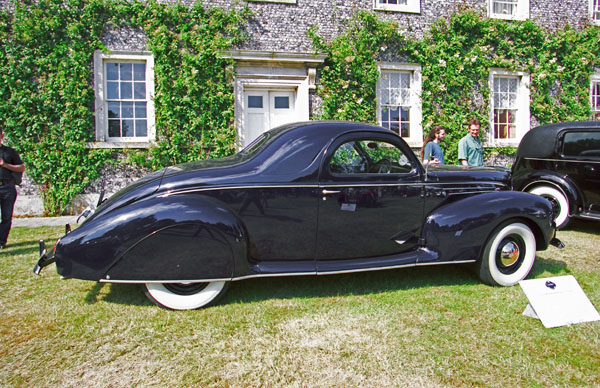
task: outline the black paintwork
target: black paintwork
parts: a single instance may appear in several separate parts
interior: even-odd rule
[[[569,122],[540,126],[529,131],[523,138],[518,148],[516,160],[512,168],[514,190],[526,191],[540,184],[550,185],[562,191],[569,201],[569,216],[600,220],[600,143],[587,144],[586,147],[591,149],[581,155],[569,155],[568,142],[565,150],[565,138],[570,135],[577,134],[595,134],[596,138],[600,140],[600,121],[583,121],[581,122]]]
[[[129,282],[233,279],[280,274],[312,274],[377,269],[410,265],[473,261],[480,257],[483,245],[496,226],[508,219],[519,219],[529,224],[538,237],[538,250],[547,249],[552,232],[550,202],[537,196],[510,191],[510,170],[502,168],[474,168],[458,166],[432,166],[426,171],[405,142],[393,132],[373,125],[342,122],[308,122],[283,126],[268,132],[254,144],[230,158],[197,162],[166,168],[124,189],[107,200],[78,228],[59,240],[54,253],[59,274],[80,279]],[[343,174],[330,171],[329,163],[339,144],[358,139],[364,140],[369,148],[375,142],[383,142],[406,157],[395,171],[384,173]]]

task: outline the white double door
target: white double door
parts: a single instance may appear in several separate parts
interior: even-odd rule
[[[246,146],[264,132],[272,128],[291,122],[298,121],[295,114],[295,99],[296,93],[292,90],[273,90],[249,89],[244,91],[244,133],[242,139],[242,146]]]

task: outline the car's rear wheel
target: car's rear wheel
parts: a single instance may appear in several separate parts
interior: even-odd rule
[[[559,190],[551,186],[545,185],[537,186],[527,192],[541,196],[549,200],[552,204],[554,212],[554,218],[557,228],[563,228],[570,222],[569,213],[569,202],[565,195]]]
[[[479,275],[482,281],[491,285],[511,286],[526,278],[534,264],[536,252],[536,243],[535,236],[530,227],[521,222],[513,221],[508,221],[496,228],[486,243],[484,251],[479,263]]]
[[[196,309],[209,306],[215,303],[227,290],[229,282],[225,281],[213,281],[215,282],[195,283],[144,283],[144,291],[147,297],[154,303],[162,307],[175,310],[185,310]]]

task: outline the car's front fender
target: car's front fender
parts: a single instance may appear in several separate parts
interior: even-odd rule
[[[58,273],[64,276],[90,280],[115,281],[177,281],[211,279],[227,279],[232,277],[237,263],[246,263],[247,241],[246,233],[238,218],[222,203],[211,197],[195,194],[184,194],[162,197],[154,197],[134,203],[87,222],[62,238],[57,245],[55,254]]]
[[[483,246],[494,229],[500,224],[509,219],[518,219],[528,224],[536,235],[537,249],[542,250],[546,249],[553,234],[551,203],[544,198],[530,194],[521,192],[504,191],[482,194],[464,198],[435,209],[427,216],[423,230],[423,240],[426,247],[430,250],[439,253],[435,261],[474,261],[480,257]]]

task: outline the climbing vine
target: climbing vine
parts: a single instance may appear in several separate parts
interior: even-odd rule
[[[511,71],[521,71],[530,73],[530,111],[534,124],[543,124],[552,122],[590,119],[589,80],[600,59],[600,29],[590,26],[580,31],[569,28],[554,32],[546,31],[532,21],[506,21],[487,18],[470,9],[453,14],[450,18],[437,20],[422,39],[410,39],[402,35],[393,23],[379,20],[370,13],[360,12],[350,22],[345,31],[329,42],[318,36],[318,31],[312,30],[313,45],[328,54],[328,59],[321,73],[319,94],[323,100],[322,118],[348,118],[376,122],[375,98],[376,62],[390,54],[407,62],[419,64],[422,68],[422,104],[424,133],[437,124],[447,127],[446,158],[449,162],[457,162],[457,141],[466,134],[465,128],[470,118],[475,117],[481,120],[484,132],[488,130],[487,125],[490,99],[489,80],[490,69],[499,68]],[[514,153],[514,148],[487,148],[486,152]],[[362,101],[352,105],[350,101]]]
[[[84,0],[41,0],[34,2],[16,0],[0,11],[0,122],[8,138],[22,154],[28,173],[40,188],[46,214],[61,214],[74,197],[96,178],[105,164],[113,162],[115,157],[112,151],[88,148],[87,143],[94,140],[94,96],[92,61],[94,50],[106,50],[102,42],[102,37],[108,26],[119,27],[126,26],[145,31],[149,47],[155,56],[157,142],[155,146],[144,152],[130,152],[130,162],[154,168],[195,159],[223,156],[234,152],[232,69],[230,61],[220,58],[217,54],[243,39],[243,26],[248,14],[247,10],[226,12],[218,9],[205,9],[199,2],[188,8],[180,4],[168,5],[155,2]]]
[[[95,50],[107,50],[101,41],[108,28],[142,31],[154,56],[156,141],[153,147],[142,151],[125,151],[128,162],[154,169],[180,162],[229,155],[235,151],[233,62],[218,54],[243,42],[245,27],[250,14],[247,8],[232,11],[205,7],[199,2],[189,7],[176,3],[168,5],[152,0],[145,2],[121,0],[12,0],[0,12],[0,123],[10,141],[21,152],[29,174],[40,188],[47,214],[60,214],[78,193],[97,177],[106,163],[115,163],[115,151],[87,148],[87,143],[94,140],[94,93],[92,59]],[[317,51],[327,54],[327,59],[319,71],[317,95],[321,105],[315,118],[375,122],[377,112],[376,91],[379,74],[377,63],[388,61],[413,63],[421,65],[423,125],[424,133],[437,124],[447,127],[446,160],[456,162],[458,141],[464,134],[467,120],[477,116],[487,128],[490,94],[488,83],[490,69],[497,68],[530,73],[530,112],[534,124],[590,118],[589,77],[600,64],[600,29],[592,25],[580,30],[570,28],[549,32],[531,21],[507,21],[490,19],[472,10],[462,10],[434,23],[422,39],[404,35],[395,23],[381,20],[378,14],[359,10],[333,40],[320,37],[318,27],[310,28],[309,35]],[[514,149],[487,149],[490,152],[511,153]]]

